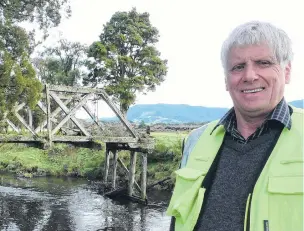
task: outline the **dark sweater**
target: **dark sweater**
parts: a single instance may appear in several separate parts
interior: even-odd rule
[[[282,129],[280,128],[273,128],[264,134],[246,144],[242,144],[232,139],[231,135],[226,135],[224,140],[223,147],[220,153],[218,165],[214,175],[213,181],[210,188],[206,192],[206,196],[203,208],[198,219],[198,221],[194,230],[199,231],[243,231],[244,227],[244,220],[247,197],[252,191],[257,179],[273,148]],[[172,224],[170,230],[174,230],[174,229]]]

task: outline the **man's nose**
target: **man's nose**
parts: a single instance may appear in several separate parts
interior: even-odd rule
[[[258,79],[258,75],[254,66],[252,63],[250,63],[246,65],[243,78],[244,82],[252,82],[257,79]]]

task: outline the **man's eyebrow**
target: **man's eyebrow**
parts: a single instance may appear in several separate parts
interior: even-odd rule
[[[255,56],[257,57],[252,57],[252,60],[256,61],[257,60],[268,60],[274,62],[276,61],[276,58],[272,56]],[[244,64],[248,61],[237,57],[234,62],[232,62],[228,65],[234,66],[235,65]]]
[[[276,61],[276,58],[272,56],[259,56],[261,57],[256,57],[255,60],[269,60],[273,62]]]
[[[244,61],[238,60],[240,61],[236,61],[227,65],[231,68],[237,65],[245,65],[246,63],[246,61]]]

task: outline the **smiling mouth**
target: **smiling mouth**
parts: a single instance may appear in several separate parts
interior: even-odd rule
[[[265,88],[263,87],[259,88],[245,90],[242,90],[241,92],[246,94],[251,93],[255,93],[263,91]]]

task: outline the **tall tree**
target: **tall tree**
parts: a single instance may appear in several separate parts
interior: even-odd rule
[[[156,49],[155,45],[158,41],[159,35],[157,28],[153,27],[150,22],[148,13],[138,13],[134,7],[130,12],[116,12],[111,18],[109,22],[104,25],[99,41],[94,42],[89,48],[87,66],[90,73],[83,81],[84,84],[94,86],[101,84],[107,92],[119,106],[122,112],[126,113],[128,109],[135,101],[137,92],[141,92],[145,94],[149,91],[154,90],[164,79],[167,73],[167,60],[161,59],[160,52]]]
[[[0,35],[4,35],[0,41],[0,120],[3,119],[4,114],[12,109],[16,102],[26,102],[33,109],[40,96],[42,88],[41,84],[37,78],[34,70],[30,62],[29,53],[30,45],[29,47],[28,36],[25,30],[17,26],[9,25],[0,25]]]
[[[0,0],[0,120],[2,120],[5,114],[9,114],[16,102],[26,102],[32,109],[39,99],[42,86],[38,79],[37,80],[35,71],[30,61],[30,55],[33,51],[35,43],[33,39],[33,33],[29,33],[19,26],[21,22],[36,22],[43,31],[46,36],[47,34],[47,29],[56,26],[60,23],[63,11],[69,16],[70,15],[69,0]]]
[[[86,57],[87,47],[77,42],[70,42],[64,39],[58,41],[57,46],[51,47],[46,48],[44,52],[41,53],[39,57],[34,58],[33,63],[37,70],[38,77],[40,78],[43,83],[49,83],[53,84],[73,86],[78,85],[80,80],[84,74],[84,61]]]
[[[0,18],[3,23],[8,21],[12,23],[23,22],[27,21],[30,22],[37,22],[41,29],[49,29],[47,28],[58,26],[61,20],[63,12],[69,17],[71,12],[70,7],[70,3],[69,5],[70,0],[0,0]]]

